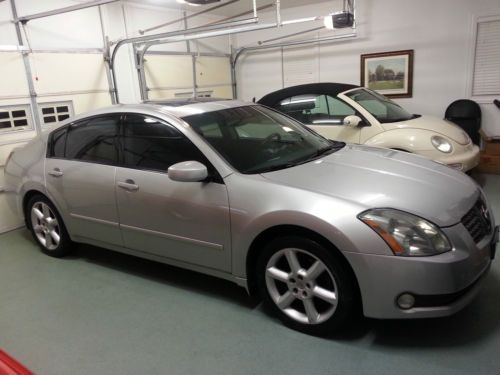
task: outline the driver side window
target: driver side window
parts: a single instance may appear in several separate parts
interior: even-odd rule
[[[129,168],[166,172],[171,165],[183,161],[194,160],[204,163],[208,168],[209,164],[203,154],[199,151],[197,147],[176,129],[169,124],[152,117],[145,116],[138,114],[126,114],[123,120],[123,128],[120,137],[122,147],[123,159],[123,166]]]
[[[334,126],[343,125],[343,121],[346,116],[355,114],[355,110],[345,103],[338,99],[331,96],[322,94],[316,95],[307,94],[309,95],[301,95],[289,98],[281,101],[277,109],[306,124],[315,125],[332,125]]]

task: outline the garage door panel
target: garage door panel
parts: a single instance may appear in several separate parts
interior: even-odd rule
[[[208,85],[231,84],[231,71],[229,58],[224,57],[201,56],[196,58],[196,62],[197,84],[203,86]]]
[[[61,102],[71,101],[72,102],[75,115],[96,109],[112,105],[109,92],[107,90],[103,90],[103,92],[95,92],[88,94],[75,94],[51,96],[41,97],[38,101],[40,105],[48,103]]]
[[[102,54],[60,53],[35,53],[30,56],[33,73],[38,79],[35,79],[35,90],[39,95],[66,92],[97,90],[107,90],[108,86],[105,63]]]
[[[192,58],[190,55],[186,56],[166,55],[146,55],[145,72],[147,86],[152,89],[184,87],[193,87],[192,64]]]
[[[29,89],[27,83],[26,76],[22,54],[17,52],[0,52],[0,65],[2,72],[2,80],[0,86],[0,97],[29,96]]]

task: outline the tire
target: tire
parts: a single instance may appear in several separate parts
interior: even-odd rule
[[[53,257],[62,257],[68,254],[72,250],[73,246],[62,219],[55,207],[49,199],[42,195],[34,195],[28,202],[25,214],[29,225],[29,228],[35,240],[40,247],[43,253]]]
[[[358,303],[359,299],[356,284],[350,271],[332,250],[326,248],[319,243],[307,238],[294,236],[287,236],[278,238],[270,242],[264,249],[257,262],[257,278],[259,291],[266,306],[288,327],[309,334],[319,336],[325,336],[348,327],[351,319],[357,315]]]

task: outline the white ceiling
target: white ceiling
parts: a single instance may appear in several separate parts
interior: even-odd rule
[[[229,0],[225,0],[207,5],[201,6],[192,6],[178,3],[176,0],[128,0],[129,2],[160,6],[172,9],[182,9],[197,12],[226,2]],[[253,0],[239,0],[238,2],[228,5],[228,6],[217,9],[210,13],[223,16],[231,16],[252,9]],[[334,2],[331,0],[281,0],[280,4],[281,8],[285,9],[303,5],[307,5],[319,3]],[[257,7],[269,4],[274,4],[275,0],[257,0]]]

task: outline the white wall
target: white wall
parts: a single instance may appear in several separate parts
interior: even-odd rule
[[[456,99],[469,97],[468,82],[471,71],[470,56],[472,44],[472,16],[486,12],[500,11],[500,0],[445,0],[433,1],[395,0],[357,0],[358,37],[354,40],[320,45],[319,49],[293,47],[285,50],[285,74],[287,64],[292,66],[309,62],[308,68],[313,67],[312,81],[327,81],[360,84],[360,55],[366,53],[411,49],[415,50],[413,98],[395,100],[412,112],[430,114],[442,117],[447,106]],[[246,100],[261,96],[271,91],[282,87],[280,51],[266,51],[247,53],[240,61],[237,69],[238,97]],[[329,1],[321,4],[299,7],[283,12],[284,20],[315,15],[324,15],[341,7],[340,1]],[[483,104],[483,126],[490,134],[500,135],[500,111],[491,104]],[[238,46],[251,45],[257,41],[273,37],[274,31],[269,30],[258,33],[237,35]],[[314,23],[286,29],[287,33],[314,27]],[[302,39],[313,37],[315,33],[298,37]],[[270,13],[267,19],[273,19]],[[322,36],[328,35],[321,31]]]
[[[181,11],[161,7],[121,1],[101,6],[104,34],[101,29],[101,21],[98,7],[90,8],[30,21],[26,25],[22,35],[24,43],[34,50],[29,56],[34,86],[38,102],[42,103],[72,100],[75,114],[110,105],[111,101],[104,59],[101,53],[80,51],[80,49],[103,49],[105,35],[111,40],[140,35],[139,29],[150,27],[184,16]],[[0,1],[0,107],[4,106],[30,103],[28,84],[22,54],[14,51],[5,52],[7,46],[16,47],[18,43],[9,1]],[[22,131],[0,132],[0,232],[19,226],[22,222],[8,208],[1,190],[3,183],[3,166],[7,156],[13,148],[24,145],[28,140],[36,135],[35,127],[32,131]],[[134,65],[134,57],[130,46],[124,46],[118,54],[116,65],[118,85],[121,103],[137,103],[140,99],[137,75]],[[73,5],[82,1],[70,0],[15,0],[18,16],[23,16]],[[220,37],[189,45],[193,51],[230,53],[230,37]],[[190,27],[220,19],[220,16],[207,15],[200,18],[194,23],[187,25]],[[186,43],[177,43],[161,47],[162,50],[186,51]],[[155,33],[175,30],[183,27],[182,22],[150,33]],[[164,66],[156,72],[157,76],[172,74],[168,66]],[[188,69],[190,76],[193,69]]]

